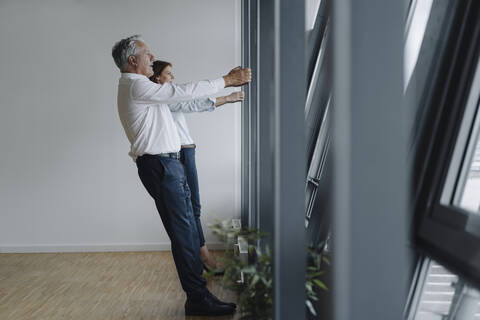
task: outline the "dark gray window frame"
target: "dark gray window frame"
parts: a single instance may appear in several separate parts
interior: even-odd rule
[[[244,89],[245,93],[245,97],[242,109],[242,161],[241,172],[242,195],[241,193],[242,202],[241,215],[242,225],[254,228],[258,227],[258,222],[257,179],[258,173],[257,169],[258,157],[257,137],[258,127],[258,75],[259,71],[258,66],[258,0],[242,0],[242,66],[251,68],[253,75],[252,82]]]
[[[433,115],[438,112],[436,106],[429,103],[435,95],[435,79],[439,79],[446,70],[441,61],[448,61],[449,48],[448,41],[448,35],[453,25],[458,3],[447,0],[435,0],[433,4],[416,65],[414,69],[406,90],[405,97],[408,116],[407,131],[410,140],[409,155],[409,162],[412,169],[411,193],[412,197],[412,211],[418,214],[411,217],[418,222],[425,206],[429,182],[427,174],[428,164],[427,160],[431,152],[429,142],[433,133],[431,120]],[[424,252],[416,248],[415,233],[413,232],[410,240],[411,254],[413,261],[411,275],[411,289],[405,311],[407,319],[411,320],[415,316],[424,281],[427,275],[428,266],[425,261],[429,261]],[[414,14],[410,11],[415,8],[412,1],[409,6],[410,16]]]
[[[255,227],[270,234],[268,242],[273,248],[274,294],[274,319],[293,319],[305,314],[305,268],[306,258],[304,218],[305,206],[305,156],[304,111],[306,86],[305,65],[305,3],[293,0],[242,0],[242,15],[243,65],[251,67],[253,74],[252,84],[246,89],[246,98],[242,113],[242,221],[244,226]]]
[[[427,152],[424,158],[424,169],[421,187],[417,198],[419,202],[416,209],[416,222],[415,240],[418,248],[476,286],[480,287],[480,259],[472,259],[480,255],[479,238],[465,231],[465,212],[460,208],[440,203],[455,147],[455,143],[463,120],[467,99],[480,50],[480,5],[474,1],[461,1],[455,9],[455,20],[451,25],[448,40],[448,52],[445,56],[442,64],[444,70],[437,79],[433,92],[432,98],[429,102],[431,118],[424,127],[430,130],[429,134],[421,136],[423,145],[427,146]]]

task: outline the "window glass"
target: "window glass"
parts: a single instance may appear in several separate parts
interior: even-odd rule
[[[321,0],[306,0],[305,6],[306,12],[305,20],[306,26],[306,31],[311,31],[314,27],[315,22],[317,14],[320,4]]]
[[[432,6],[433,0],[414,0],[409,14],[406,35],[404,58],[404,78],[405,76],[404,86],[406,89],[418,59],[418,57],[430,14]]]
[[[429,269],[425,280],[418,310],[414,320],[424,320],[443,319],[443,317],[448,315],[455,290],[452,284],[456,282],[458,278],[436,262],[431,261]]]
[[[451,205],[463,209],[463,214],[467,216],[465,226],[465,230],[470,233],[480,236],[480,146],[479,142],[480,126],[479,104],[480,92],[480,63],[477,63],[477,68],[470,89],[466,106],[454,150],[442,196],[441,203],[445,205]]]
[[[452,273],[441,265],[430,259],[428,271],[425,277],[418,307],[413,320],[441,320],[450,319],[451,314],[456,308],[451,306],[454,300],[456,287],[459,280],[457,275]],[[477,312],[472,320],[480,320],[480,303],[477,308]]]
[[[445,206],[454,206],[463,210],[456,215],[461,215],[466,217],[464,225],[467,232],[480,236],[480,147],[479,143],[480,123],[479,107],[480,89],[480,61],[479,59],[471,84],[455,144],[441,198],[440,203]]]
[[[464,186],[461,193],[459,205],[463,208],[477,215],[480,215],[480,142],[477,135],[473,142],[474,146],[472,154],[470,161],[467,161],[467,166],[468,168],[465,181]]]
[[[458,195],[454,204],[464,209],[468,212],[468,217],[465,230],[476,235],[480,236],[480,145],[479,141],[480,123],[480,117],[477,115],[474,125],[465,154],[465,158],[457,190]]]

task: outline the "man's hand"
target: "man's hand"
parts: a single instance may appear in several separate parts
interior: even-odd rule
[[[244,100],[244,92],[240,91],[238,92],[234,92],[227,96],[226,97],[227,103],[231,103],[240,102]]]
[[[223,77],[225,81],[225,87],[235,87],[244,85],[250,82],[251,82],[251,69],[249,68],[245,68],[237,67],[233,69],[228,73],[228,74]]]

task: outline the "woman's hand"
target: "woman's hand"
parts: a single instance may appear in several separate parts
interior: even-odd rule
[[[240,91],[236,92],[234,92],[227,96],[226,98],[228,103],[231,103],[240,102],[244,100],[244,92]]]
[[[240,102],[244,100],[244,92],[240,91],[236,92],[234,92],[230,94],[227,96],[217,97],[216,100],[215,106],[218,107],[219,107],[227,103],[231,103]]]

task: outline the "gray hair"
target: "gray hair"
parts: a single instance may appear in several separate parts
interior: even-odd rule
[[[137,45],[137,41],[143,41],[140,35],[134,35],[127,38],[121,40],[116,43],[115,44],[112,49],[112,56],[117,67],[123,72],[127,68],[128,64],[128,59],[130,56],[134,56],[138,54],[139,49]]]

